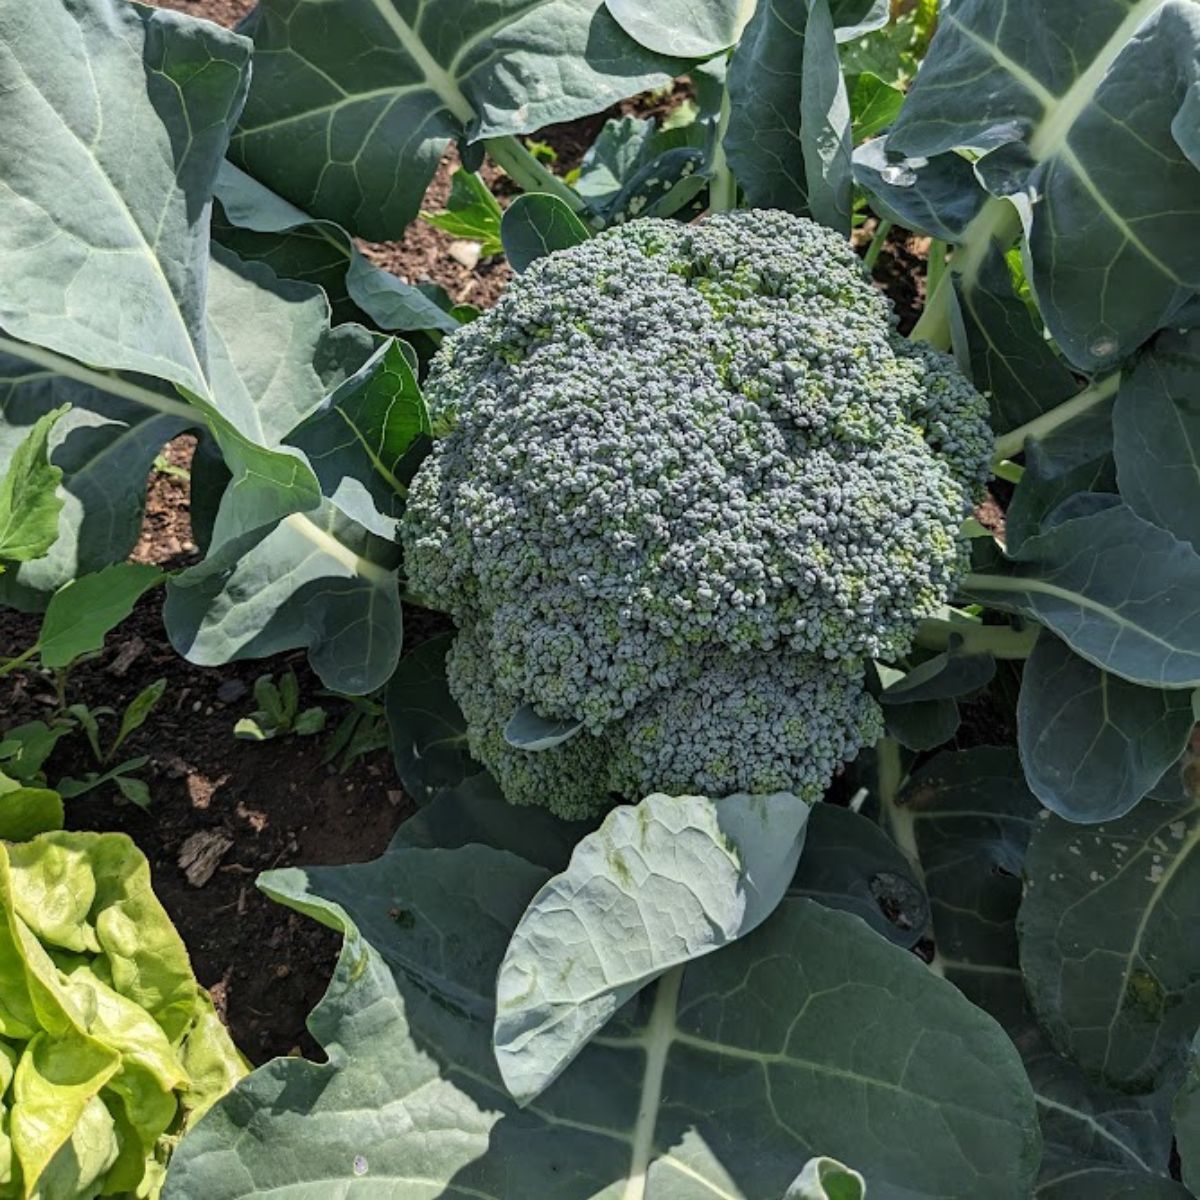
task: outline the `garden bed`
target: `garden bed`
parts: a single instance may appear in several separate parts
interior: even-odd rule
[[[329,736],[348,706],[338,699],[319,699],[320,685],[301,652],[207,669],[190,664],[170,647],[163,628],[161,591],[146,596],[97,657],[71,670],[68,702],[121,707],[155,679],[167,679],[165,696],[148,723],[125,744],[129,754],[149,756],[141,775],[149,784],[153,803],[147,811],[123,801],[112,786],[70,802],[68,828],[126,831],[150,859],[157,891],[190,950],[199,981],[209,989],[238,1046],[256,1063],[296,1050],[316,1054],[304,1020],[325,990],[340,940],[335,934],[264,897],[253,884],[260,871],[286,866],[362,862],[378,857],[413,806],[400,787],[387,749],[376,750],[340,773],[320,762]],[[360,243],[373,262],[412,281],[433,280],[458,300],[487,308],[512,274],[502,257],[469,268],[456,258],[454,239],[418,220],[397,243]],[[187,473],[195,440],[185,435],[163,449],[166,467],[151,472],[142,535],[132,558],[169,569],[197,561],[189,522]],[[235,739],[232,726],[254,707],[251,689],[257,676],[295,670],[305,705],[321,703],[329,710],[325,734],[311,738],[291,736],[260,743]],[[878,261],[877,277],[897,307],[903,332],[911,328],[923,304],[925,240],[895,229]],[[44,716],[54,697],[49,680],[41,686],[20,674],[0,682],[0,708],[12,724]],[[566,165],[576,162],[609,113],[543,131]],[[958,738],[963,746],[1012,740],[1001,716],[986,708],[968,712]],[[190,882],[179,858],[198,838],[230,843],[211,875],[200,885]],[[165,6],[230,25],[253,6],[245,0],[170,0]],[[35,636],[39,618],[0,609],[0,657],[15,652]],[[81,774],[92,766],[82,732],[61,743],[53,763],[63,775]],[[428,209],[444,207],[456,161],[451,153],[439,169],[427,194]],[[617,105],[617,112],[656,112],[663,100]],[[503,193],[503,177],[488,163],[484,176]],[[856,239],[865,246],[875,225],[872,221]]]

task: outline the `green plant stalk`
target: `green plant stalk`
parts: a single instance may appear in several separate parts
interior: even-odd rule
[[[1055,408],[1003,435],[996,441],[993,460],[994,467],[1022,452],[1027,438],[1042,438],[1115,395],[1120,385],[1120,374],[1114,374],[1080,392]]]
[[[993,198],[984,204],[980,211],[965,229],[947,270],[941,272],[934,289],[929,293],[924,311],[910,335],[911,340],[924,342],[946,352],[951,346],[950,306],[953,289],[952,278],[957,277],[966,291],[971,290],[993,242],[1006,250],[1021,233],[1021,221],[1016,209],[1009,201]]]
[[[993,464],[993,474],[998,478],[1014,484],[1019,483],[1024,476],[1025,468],[1009,459],[1004,459]]]
[[[989,654],[998,659],[1009,660],[1024,660],[1031,654],[1040,631],[1039,627],[1032,625],[1026,629],[1018,630],[1008,626],[992,626],[935,619],[927,619],[920,623],[915,640],[916,644],[926,649],[945,650],[950,647],[952,639],[961,639],[961,652],[971,654]]]
[[[516,136],[509,136],[484,140],[484,147],[493,161],[505,171],[522,190],[549,193],[562,200],[573,212],[580,213],[586,209],[586,203],[572,188],[551,171],[532,154]]]
[[[862,260],[867,271],[873,271],[888,236],[894,226],[892,220],[880,219],[873,237]]]
[[[932,295],[937,290],[946,271],[946,259],[948,247],[945,241],[938,239],[932,239],[927,259],[927,288]]]
[[[919,884],[925,889],[926,881],[915,833],[915,822],[911,809],[898,800],[904,777],[899,742],[885,736],[875,746],[877,783],[882,815],[896,845],[905,855]],[[936,953],[934,959],[928,964],[930,971],[944,978],[944,967]]]
[[[713,160],[711,170],[711,181],[709,187],[709,212],[730,211],[736,207],[737,197],[737,184],[725,154],[724,139],[730,115],[731,105],[727,89],[723,96],[714,143]]]
[[[38,651],[40,643],[36,643],[18,655],[0,664],[0,678],[20,668],[32,659]]]
[[[930,293],[921,315],[909,336],[911,341],[920,341],[947,352],[951,346],[951,330],[949,316],[950,296],[953,290],[952,281],[952,271],[943,271],[934,290]]]

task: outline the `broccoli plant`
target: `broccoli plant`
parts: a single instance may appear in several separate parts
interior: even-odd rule
[[[567,0],[264,0],[239,32],[120,0],[0,4],[0,258],[0,514],[3,600],[48,613],[40,642],[0,669],[87,651],[94,639],[58,625],[64,602],[117,590],[137,530],[146,472],[170,437],[201,435],[190,483],[201,560],[166,582],[165,624],[178,650],[206,666],[303,647],[326,688],[363,697],[381,688],[404,788],[425,803],[377,863],[270,873],[267,892],[345,934],[335,981],[312,1020],[329,1060],[275,1062],[252,1074],[182,1139],[163,1191],[169,1200],[343,1195],[762,1200],[864,1187],[873,1200],[1183,1197],[1198,1186],[1193,1050],[1200,1019],[1200,818],[1194,700],[1200,677],[1197,427],[1200,8],[1193,0],[954,0],[950,3]],[[489,314],[370,265],[358,240],[401,237],[451,140],[465,175],[450,212],[501,245],[519,278]],[[578,168],[560,176],[524,137],[677,81],[689,98],[667,121],[625,116],[604,122]],[[881,262],[888,225],[929,237],[924,312],[906,339],[861,271]],[[448,610],[458,632],[402,646],[402,598]],[[499,215],[473,175],[486,154],[521,193]],[[845,238],[869,209],[878,224],[861,270]]]

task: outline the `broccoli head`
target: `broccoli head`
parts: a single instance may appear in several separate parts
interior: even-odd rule
[[[810,771],[796,766],[801,751],[828,776],[879,730],[861,681],[866,658],[895,659],[908,649],[919,621],[942,606],[966,566],[959,528],[984,478],[991,448],[984,401],[947,358],[896,335],[890,304],[872,286],[847,241],[815,223],[781,212],[752,210],[717,215],[693,226],[657,220],[634,221],[532,264],[489,312],[449,337],[432,364],[425,397],[441,436],[412,483],[402,530],[409,586],[472,631],[474,663],[455,689],[475,729],[481,755],[513,799],[531,790],[505,780],[496,738],[512,708],[528,703],[544,717],[581,720],[586,730],[554,754],[566,775],[576,770],[616,791],[810,789]],[[517,752],[532,778],[552,769],[548,751]],[[488,699],[465,697],[468,674]]]

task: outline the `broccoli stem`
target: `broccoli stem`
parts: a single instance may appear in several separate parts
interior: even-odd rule
[[[893,840],[910,864],[914,877],[924,890],[926,881],[915,832],[915,819],[910,807],[899,802],[898,796],[905,778],[899,742],[885,736],[876,746],[876,773],[881,812]],[[945,977],[944,965],[937,953],[928,965],[932,973]]]
[[[995,477],[1014,484],[1019,483],[1024,475],[1025,467],[1006,458],[993,463],[993,472]]]
[[[586,203],[574,190],[537,159],[517,137],[510,135],[485,140],[484,146],[490,156],[522,190],[549,193],[562,200],[573,212],[580,213],[586,208]]]
[[[951,281],[952,271],[943,271],[938,279],[936,288],[929,297],[919,319],[909,336],[911,341],[923,341],[937,349],[947,352],[951,347],[951,330],[949,316],[950,296],[953,290]]]
[[[993,462],[998,464],[1023,451],[1027,438],[1042,438],[1115,395],[1120,385],[1120,373],[1109,376],[1078,393],[1070,399],[1036,418],[999,437],[996,442]]]
[[[992,626],[933,618],[924,620],[919,625],[915,640],[917,645],[934,650],[945,650],[950,647],[952,639],[961,639],[960,653],[989,654],[998,659],[1023,660],[1029,656],[1037,639],[1039,628],[1035,626],[1019,630],[1007,625]]]
[[[709,193],[709,212],[729,211],[736,207],[737,197],[737,184],[727,159],[724,147],[724,139],[731,111],[729,94],[727,89],[723,94],[717,129],[715,134]]]
[[[932,293],[937,290],[946,271],[946,258],[948,247],[945,241],[938,239],[932,239],[927,258],[927,288]]]
[[[891,220],[880,219],[875,233],[868,247],[863,260],[865,268],[869,271],[873,270],[888,236],[895,225]]]
[[[927,300],[925,309],[910,336],[911,340],[922,341],[946,352],[951,346],[950,306],[953,289],[951,277],[959,278],[966,293],[971,291],[993,243],[1005,251],[1021,233],[1020,217],[1012,202],[992,197],[965,228],[950,263],[950,269],[942,271],[937,279],[929,281],[934,286]]]

